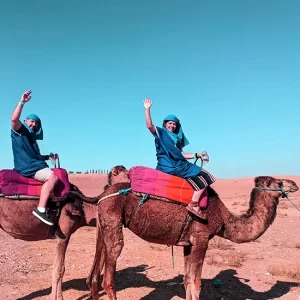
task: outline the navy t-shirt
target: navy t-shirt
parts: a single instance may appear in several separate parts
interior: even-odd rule
[[[38,145],[35,139],[31,135],[31,134],[23,123],[21,127],[18,132],[11,130],[12,149],[13,153],[14,161],[14,170],[26,177],[33,177],[36,172],[44,168],[49,167],[46,162],[42,158]]]

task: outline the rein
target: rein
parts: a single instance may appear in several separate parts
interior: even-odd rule
[[[279,188],[269,188],[255,187],[260,190],[276,191],[280,191],[282,194],[282,198],[287,198],[294,207],[299,211],[300,211],[300,210],[293,202],[293,201],[288,198],[288,193],[289,195],[290,190],[285,191],[283,188],[283,184],[282,180],[280,180],[281,184]]]
[[[124,195],[128,195],[128,192],[132,189],[130,188],[126,189],[122,189],[115,193],[111,194],[108,195],[103,197],[98,200],[97,205],[102,201],[108,198],[122,194]]]

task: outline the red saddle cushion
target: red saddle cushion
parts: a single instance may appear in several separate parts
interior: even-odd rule
[[[40,196],[40,194],[43,183],[32,178],[28,178],[21,175],[13,170],[8,169],[4,169],[0,171],[0,183],[1,193],[5,196],[23,195],[36,196]],[[58,176],[59,180],[60,179],[54,190],[54,195],[60,197],[64,196],[70,189],[70,185],[68,177],[68,174],[66,170],[61,168],[53,168],[54,173]]]
[[[185,179],[172,175],[150,168],[142,166],[136,166],[129,169],[129,174],[131,183],[131,187],[133,191],[152,195],[165,198],[186,204],[190,203],[194,191],[189,183]],[[202,193],[201,202],[207,198],[207,189]]]

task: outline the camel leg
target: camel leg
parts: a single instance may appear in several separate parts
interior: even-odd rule
[[[186,300],[200,300],[201,284],[201,276],[204,259],[208,245],[208,240],[204,241],[201,241],[201,243],[196,245],[184,247],[185,274],[184,283],[185,288],[186,292]]]
[[[63,212],[61,215],[59,224],[61,231],[65,237],[65,239],[62,239],[56,236],[57,243],[55,253],[53,266],[52,277],[52,289],[50,297],[51,300],[63,300],[62,283],[65,270],[65,257],[67,248],[72,234],[80,227],[77,222],[75,222],[67,217]]]
[[[99,286],[98,280],[104,265],[105,254],[104,251],[104,243],[101,232],[99,226],[97,226],[96,248],[96,250],[95,255],[92,267],[87,279],[86,282],[90,289],[92,298],[93,300],[97,300],[99,299],[99,295],[98,294],[99,290],[98,286]]]
[[[116,221],[114,220],[108,224],[102,225],[102,231],[105,247],[105,261],[104,274],[102,286],[108,296],[108,300],[117,300],[115,286],[114,278],[115,276],[117,259],[121,253],[122,249],[123,249],[124,243],[122,228],[122,223],[118,222],[118,220],[122,220],[120,216]]]
[[[63,300],[62,289],[62,280],[64,275],[65,269],[65,255],[68,244],[69,244],[70,236],[65,239],[61,239],[57,237],[57,242],[54,261],[53,265],[52,278],[52,290],[50,298],[52,300]]]

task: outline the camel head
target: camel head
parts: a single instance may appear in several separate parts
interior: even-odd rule
[[[255,178],[254,183],[255,181],[255,187],[262,190],[267,190],[276,192],[281,193],[283,197],[286,197],[289,192],[296,192],[299,188],[295,182],[291,180],[287,179],[277,179],[273,177],[267,176],[260,176]]]
[[[122,165],[118,165],[114,167],[113,167],[109,173],[108,176],[108,186],[118,183],[126,183],[130,182],[129,175],[129,171]]]

